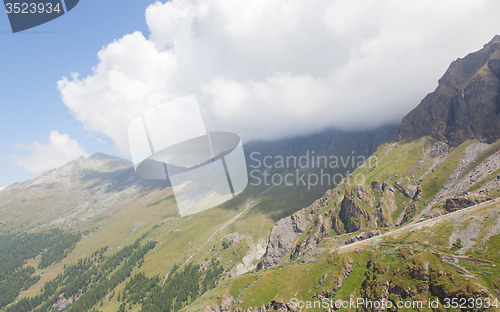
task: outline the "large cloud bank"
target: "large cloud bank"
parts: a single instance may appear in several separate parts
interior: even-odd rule
[[[373,1],[351,0],[273,0],[173,0],[164,4],[157,2],[147,9],[145,15],[150,31],[149,36],[136,32],[114,41],[98,52],[98,63],[90,76],[64,78],[57,83],[63,102],[88,130],[99,132],[111,138],[122,155],[128,155],[127,125],[144,109],[187,95],[196,94],[210,130],[234,131],[245,139],[273,139],[310,133],[332,127],[348,130],[373,128],[388,123],[396,123],[436,86],[436,81],[444,72],[451,61],[481,47],[500,30],[500,2],[496,0],[427,0],[411,1],[389,0]]]

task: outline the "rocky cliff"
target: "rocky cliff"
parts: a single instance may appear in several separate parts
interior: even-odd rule
[[[320,209],[330,204],[332,197],[332,191],[328,191],[323,197],[315,201],[311,206],[304,208],[290,216],[282,219],[275,224],[272,229],[269,238],[269,242],[267,246],[265,255],[258,265],[258,269],[265,269],[276,266],[281,260],[295,245],[296,240],[306,229],[312,220],[312,218],[318,211]]]
[[[379,160],[375,167],[359,167],[352,176],[363,176],[362,183],[350,183],[346,179],[334,189],[328,192],[311,206],[277,222],[271,232],[265,256],[258,268],[268,268],[276,266],[282,261],[310,261],[310,256],[316,253],[325,240],[330,239],[330,246],[340,246],[369,238],[381,233],[376,229],[403,225],[449,213],[479,204],[500,195],[499,183],[500,161],[500,140],[483,148],[475,155],[471,150],[477,150],[478,141],[467,141],[442,153],[432,152],[445,143],[427,137],[408,143],[386,143],[374,154]]]
[[[439,81],[439,85],[435,91],[427,95],[418,106],[403,118],[400,128],[395,136],[396,140],[406,139],[411,140],[427,135],[446,142],[454,147],[469,139],[477,139],[490,143],[496,141],[500,136],[500,36],[497,35],[482,49],[452,63],[444,75]]]

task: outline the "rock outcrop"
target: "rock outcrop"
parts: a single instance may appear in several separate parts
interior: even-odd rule
[[[457,197],[453,198],[447,198],[443,206],[443,207],[447,212],[451,212],[463,209],[472,206],[476,205],[485,201],[489,199],[478,198],[460,197]]]
[[[379,195],[383,195],[377,205],[377,225],[383,227],[387,227],[394,226],[393,220],[391,216],[397,209],[397,205],[395,197],[394,190],[392,187],[385,187],[379,191]],[[383,185],[385,186],[385,182]]]
[[[353,243],[356,242],[361,241],[380,235],[380,231],[378,230],[369,230],[371,231],[366,231],[359,234],[355,236],[349,238],[345,240],[344,244],[348,245]]]
[[[58,296],[52,305],[52,310],[57,310],[59,311],[64,310],[68,307],[73,303],[73,299],[71,297],[67,299],[62,296]]]
[[[462,59],[458,59],[452,63],[443,77],[439,80],[439,84],[436,90],[425,97],[420,104],[405,117],[403,118],[401,126],[394,138],[400,140],[404,139],[413,140],[426,135],[430,135],[451,145],[456,146],[468,139],[478,139],[491,143],[500,138],[500,120],[499,116],[500,110],[500,36],[496,35],[482,50],[470,54]]]
[[[358,185],[356,188],[346,193],[340,207],[340,212],[339,214],[340,218],[344,224],[345,231],[348,233],[355,232],[370,225],[370,223],[374,218],[361,206],[369,207],[374,205],[374,198],[363,185]]]
[[[308,208],[303,209],[291,216],[280,220],[272,229],[265,256],[257,268],[264,269],[274,267],[291,251],[290,258],[294,260],[315,251],[322,240],[336,234],[352,233],[368,227],[377,227],[376,218],[367,211],[375,207],[375,199],[366,185],[358,185],[352,189],[347,190],[343,196],[339,196],[339,188],[330,191]],[[394,188],[384,185],[383,192],[391,192],[392,198],[386,200],[395,204],[393,192]],[[311,223],[306,238],[296,243],[296,241]],[[327,211],[318,211],[329,204],[336,198],[335,204]],[[359,234],[362,236],[370,232]]]
[[[265,254],[263,258],[256,268],[265,269],[276,266],[287,253],[294,247],[295,241],[306,229],[306,228],[313,219],[313,215],[320,209],[330,204],[333,196],[333,191],[328,191],[323,197],[315,201],[311,206],[302,209],[290,216],[279,220],[272,228]]]
[[[418,194],[420,193],[420,188],[419,190],[418,185],[412,184],[408,185],[405,187],[404,185],[397,181],[396,183],[395,181],[394,187],[398,190],[404,195],[408,198],[413,199],[415,199]]]
[[[326,237],[330,236],[330,232],[332,227],[331,220],[328,216],[328,212],[324,214],[321,214],[314,220],[314,224],[310,233],[309,234],[307,239],[301,242],[296,245],[294,250],[291,255],[291,259],[295,260],[303,255],[315,250],[318,244]]]

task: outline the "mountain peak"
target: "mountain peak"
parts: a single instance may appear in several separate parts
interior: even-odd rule
[[[435,91],[427,95],[416,108],[403,118],[400,128],[395,136],[396,140],[408,139],[413,140],[426,135],[430,135],[455,146],[460,144],[468,139],[478,139],[490,143],[500,138],[500,72],[500,35],[496,36],[480,50],[470,54],[451,63],[447,71],[439,81],[439,84]]]
[[[494,36],[491,41],[484,45],[484,48],[488,48],[487,47],[492,45],[495,44],[499,44],[500,42],[500,34],[499,36],[498,34]]]

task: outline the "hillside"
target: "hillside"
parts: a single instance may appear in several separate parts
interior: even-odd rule
[[[393,139],[394,127],[383,127],[375,131],[348,133],[331,130],[305,137],[285,139],[277,142],[251,142],[245,146],[250,185],[238,196],[221,205],[183,218],[176,209],[175,198],[168,181],[147,181],[137,177],[130,162],[117,157],[101,154],[80,158],[29,181],[14,184],[0,191],[0,250],[5,250],[0,267],[0,304],[3,311],[240,311],[299,311],[307,301],[319,303],[362,299],[380,302],[423,304],[412,310],[446,310],[447,298],[455,298],[469,304],[469,298],[482,298],[480,303],[474,301],[471,310],[494,310],[499,295],[500,209],[496,201],[500,193],[500,136],[495,127],[490,127],[491,107],[500,82],[495,71],[500,38],[496,37],[481,50],[453,63],[440,81],[439,87],[406,116]],[[323,183],[323,176],[340,177],[339,183]],[[310,307],[304,306],[304,310],[328,310],[331,306]],[[379,311],[383,308],[362,306],[359,311]],[[287,184],[290,175],[296,183]]]
[[[469,280],[473,278],[475,288],[493,298],[500,294],[500,280],[492,279],[496,274],[485,266],[475,267],[467,262],[464,266],[454,267],[456,257],[461,255],[494,262],[489,267],[500,264],[497,256],[500,236],[499,205],[489,200],[499,196],[498,176],[500,172],[500,141],[490,144],[469,140],[456,147],[452,147],[431,137],[424,137],[411,142],[387,142],[372,156],[379,159],[377,165],[360,167],[353,172],[350,184],[348,179],[308,207],[276,223],[271,232],[266,253],[258,265],[261,270],[227,283],[215,292],[227,301],[218,301],[220,306],[233,300],[232,307],[246,308],[251,307],[277,307],[283,302],[283,311],[292,311],[291,306],[284,307],[293,298],[304,301],[320,298],[343,299],[363,297],[378,300],[428,299],[431,294],[442,303],[444,298],[453,294],[462,299],[477,295],[469,292]],[[431,274],[416,278],[413,267],[424,265],[431,270],[441,271],[463,282],[462,288],[438,292],[436,287],[453,287],[448,281],[434,286]],[[389,278],[402,265],[407,271],[396,280]],[[212,309],[217,299],[208,300],[199,302]],[[373,259],[381,259],[381,269],[372,268]],[[404,292],[398,282],[415,289]],[[445,262],[436,253],[450,255]],[[326,283],[324,274],[332,274],[332,280]],[[364,180],[355,183],[356,176],[364,176]],[[356,277],[349,278],[350,272],[358,272]],[[374,286],[370,286],[369,278],[374,280]],[[290,276],[297,276],[291,280],[286,280]],[[412,254],[403,257],[401,253]],[[328,260],[335,255],[335,261]],[[386,284],[386,290],[379,288]]]
[[[425,306],[414,310],[433,310],[427,304],[437,299],[442,310],[448,298],[467,299],[481,297],[494,301],[500,294],[497,266],[500,233],[499,208],[494,200],[500,196],[500,133],[491,119],[497,116],[496,108],[500,83],[495,65],[500,43],[500,37],[496,37],[482,49],[452,63],[440,82],[439,87],[425,98],[420,105],[406,116],[394,138],[379,147],[367,162],[358,168],[338,186],[328,191],[310,206],[276,222],[270,233],[266,251],[258,266],[259,270],[227,282],[198,300],[189,311],[224,311],[268,310],[295,311],[294,302],[365,298],[374,301],[421,301]],[[359,311],[384,309],[360,307]],[[472,310],[483,311],[485,307],[473,306]],[[326,311],[328,307],[321,306],[319,311]]]
[[[99,153],[86,158],[81,157],[59,168],[46,172],[36,179],[11,185],[0,192],[1,247],[9,248],[14,240],[36,240],[26,254],[19,253],[20,263],[29,270],[30,282],[12,288],[12,294],[2,302],[4,306],[17,297],[18,306],[11,304],[13,311],[30,302],[33,309],[57,308],[74,306],[81,296],[102,283],[103,271],[111,278],[125,262],[113,262],[117,267],[109,271],[107,262],[124,250],[134,253],[149,242],[155,242],[154,247],[138,258],[130,254],[123,255],[122,261],[132,261],[123,278],[116,274],[116,281],[105,295],[107,299],[99,309],[106,311],[116,311],[122,302],[110,298],[110,294],[122,291],[133,274],[144,273],[147,278],[158,278],[161,282],[176,265],[200,265],[213,268],[215,280],[211,282],[211,288],[222,273],[218,268],[222,266],[226,277],[242,274],[254,268],[265,250],[267,234],[274,222],[306,206],[332,186],[326,185],[304,192],[305,187],[301,185],[249,185],[245,191],[236,198],[218,207],[187,217],[179,217],[174,196],[167,181],[150,181],[137,178],[130,161]],[[378,145],[392,136],[395,131],[393,126],[375,132],[343,133],[332,129],[309,137],[294,138],[276,142],[253,142],[245,147],[248,158],[253,151],[264,155],[301,157],[311,150],[321,153],[345,155],[353,152],[368,156]],[[98,267],[86,288],[67,296],[60,287],[49,293],[44,292],[51,283],[60,283],[58,274],[68,274],[63,283],[70,285],[77,282],[71,272],[80,261],[84,267],[91,265]],[[57,241],[59,236],[51,236],[52,229],[63,230],[62,235],[69,239]],[[253,166],[259,173],[255,176],[263,176],[266,168]],[[334,169],[344,175],[353,168]],[[47,266],[39,264],[46,259],[56,259]],[[274,167],[271,172],[282,174],[284,169]],[[11,274],[18,268],[19,262],[16,266],[5,270]],[[52,246],[55,252],[43,250],[45,245]],[[44,294],[43,300],[33,301],[39,294]],[[315,172],[316,168],[306,168],[304,172]],[[142,305],[136,302],[130,306],[136,309]],[[86,304],[94,305],[92,300],[85,299]],[[32,298],[31,301],[19,300],[23,297]],[[101,295],[92,295],[102,299]],[[178,302],[182,306],[187,302]]]
[[[204,296],[187,311],[217,311],[245,311],[256,308],[260,311],[298,311],[298,305],[317,304],[316,309],[304,309],[316,311],[328,311],[328,306],[334,310],[335,302],[347,302],[361,298],[371,301],[399,303],[422,304],[423,308],[412,307],[414,311],[449,310],[444,308],[448,302],[443,298],[480,298],[491,303],[488,311],[497,311],[492,305],[500,293],[498,272],[500,231],[497,220],[500,209],[497,202],[459,211],[436,220],[431,220],[362,241],[343,245],[346,236],[341,238],[342,244],[332,238],[322,242],[314,260],[301,258],[298,262],[278,265],[272,269],[253,272],[226,282]],[[468,247],[458,238],[467,236],[473,222],[482,235],[473,238],[478,246]],[[347,310],[371,311],[378,310],[361,305]],[[428,304],[438,300],[440,309],[429,309]],[[482,311],[486,308],[478,305],[471,310]]]

